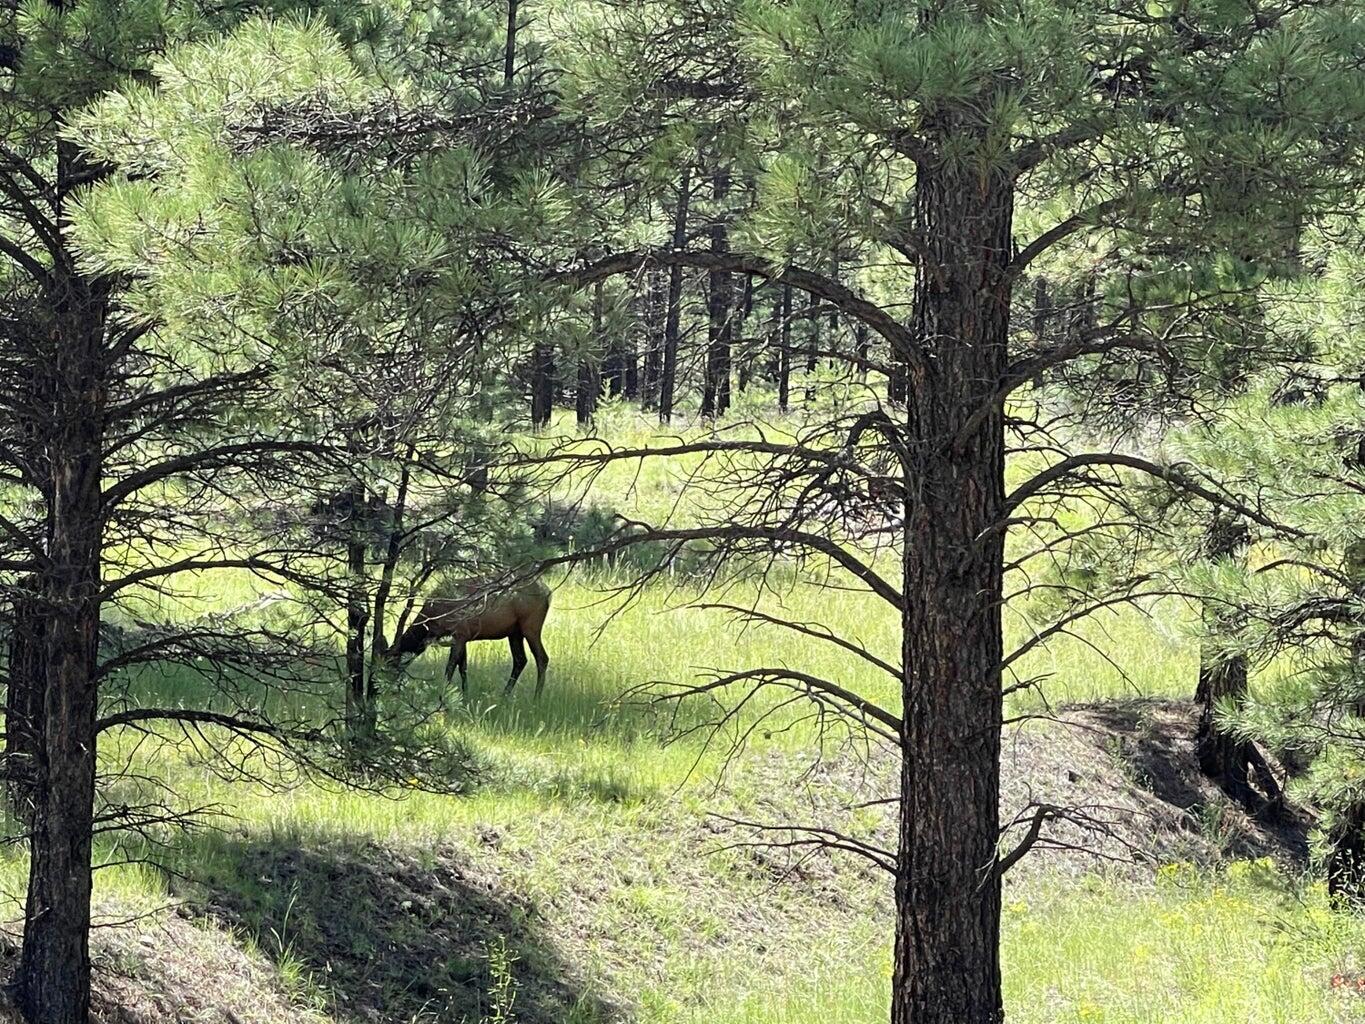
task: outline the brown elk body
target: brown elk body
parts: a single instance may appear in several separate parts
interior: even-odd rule
[[[460,671],[462,692],[467,691],[467,644],[472,641],[507,639],[511,650],[512,666],[505,692],[511,693],[527,662],[524,645],[529,646],[537,666],[536,698],[541,696],[549,661],[541,636],[550,605],[551,590],[538,579],[503,593],[489,593],[476,580],[456,583],[453,595],[429,598],[423,605],[413,624],[404,633],[395,652],[399,656],[422,653],[433,641],[446,640],[451,644],[445,671],[446,680],[451,680],[457,667]]]

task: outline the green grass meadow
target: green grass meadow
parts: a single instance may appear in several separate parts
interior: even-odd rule
[[[775,794],[770,764],[799,764],[817,739],[809,723],[760,731],[734,764],[695,737],[665,744],[668,723],[655,709],[620,698],[642,683],[761,664],[798,666],[891,702],[891,686],[856,658],[816,641],[757,624],[740,630],[724,613],[687,607],[693,591],[660,583],[626,606],[615,604],[590,572],[557,581],[545,639],[553,661],[545,697],[533,701],[529,680],[504,701],[505,644],[473,644],[469,702],[452,693],[439,725],[468,746],[481,768],[467,795],[362,793],[317,781],[282,786],[223,782],[204,753],[127,733],[108,737],[106,755],[147,765],[188,805],[216,808],[205,828],[155,850],[133,837],[106,836],[98,847],[97,891],[109,916],[176,903],[219,909],[213,919],[265,966],[301,1020],[357,1020],[356,999],[391,1007],[394,1021],[452,1021],[441,994],[471,984],[487,994],[468,1024],[535,1019],[537,993],[553,990],[575,1024],[628,1020],[651,1024],[869,1024],[887,1018],[891,938],[887,886],[858,865],[832,860],[793,880],[713,830],[706,813],[715,808],[760,818],[801,809],[801,784]],[[1365,922],[1331,909],[1321,889],[1257,861],[1207,873],[1174,864],[1149,882],[1069,875],[1006,888],[1004,984],[1010,1022],[1289,1024],[1365,1018],[1354,978],[1365,973]],[[1198,666],[1185,634],[1189,610],[1168,602],[1101,617],[1026,659],[1017,672],[1043,684],[1014,700],[1011,711],[1133,695],[1187,696]],[[875,600],[795,580],[760,599],[763,610],[826,626],[893,660],[898,646],[894,620]],[[597,483],[615,505],[653,514],[677,500],[684,468],[652,469],[638,477],[623,465]],[[253,583],[219,573],[177,600],[187,615],[249,601]],[[201,684],[187,675],[149,673],[134,686],[157,701],[190,704]],[[17,898],[23,889],[23,856],[9,846],[0,867],[0,888]],[[416,662],[413,685],[439,686],[443,648]],[[350,891],[348,878],[385,866],[389,850],[404,868]],[[440,907],[481,906],[480,924],[467,930]],[[466,864],[430,892],[422,872]],[[348,974],[388,957],[393,971],[367,966],[364,992]],[[350,914],[353,939],[342,939],[335,918]],[[650,436],[635,424],[626,439]],[[726,600],[754,599],[740,589]]]

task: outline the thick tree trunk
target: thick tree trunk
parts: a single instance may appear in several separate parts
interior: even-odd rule
[[[33,825],[44,731],[43,707],[46,678],[46,611],[40,597],[35,592],[16,595],[11,608],[11,632],[8,651],[5,727],[6,746],[4,763],[8,804],[15,817],[30,829]],[[26,591],[38,587],[39,581],[30,576],[19,584]]]
[[[925,249],[915,288],[911,325],[925,352],[923,358],[901,353],[907,368],[908,493],[904,537],[903,689],[904,727],[892,1006],[892,1024],[999,1024],[1003,1019],[999,954],[1000,890],[997,862],[1002,652],[1004,411],[994,391],[1006,368],[1010,296],[1006,270],[1011,250],[1012,184],[1005,176],[921,165],[915,198],[915,235]],[[968,419],[984,403],[991,413],[969,436],[961,433]]]
[[[658,405],[660,422],[666,424],[671,421],[673,411],[680,329],[683,267],[675,262],[670,268]],[[675,250],[681,250],[686,246],[688,213],[690,202],[690,167],[685,165],[682,170],[673,227],[672,246]]]
[[[714,270],[708,274],[708,339],[701,410],[701,416],[708,418],[722,415],[728,407],[730,395],[729,385],[732,341],[731,314],[733,299],[730,272]],[[728,251],[728,236],[725,213],[721,208],[729,192],[730,180],[728,173],[717,170],[712,179],[713,197],[718,207],[710,228],[710,251],[721,256]]]
[[[29,1024],[86,1024],[90,995],[91,850],[95,796],[98,632],[100,613],[102,522],[101,474],[106,396],[103,351],[105,297],[84,281],[71,275],[62,282],[52,367],[55,397],[50,437],[51,503],[49,517],[49,562],[41,577],[49,614],[44,637],[46,683],[43,698],[43,734],[30,844],[31,858],[22,950],[15,985],[16,1000]]]

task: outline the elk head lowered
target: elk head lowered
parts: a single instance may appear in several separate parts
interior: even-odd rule
[[[394,651],[396,658],[420,654],[433,642],[448,641],[451,649],[444,674],[449,682],[456,668],[460,670],[462,692],[467,692],[467,644],[472,641],[507,639],[511,653],[513,666],[504,692],[511,693],[528,660],[523,644],[530,647],[537,664],[536,698],[541,696],[549,661],[541,636],[550,605],[551,591],[542,581],[532,580],[502,591],[489,590],[486,581],[464,580],[452,585],[444,595],[430,598],[424,603],[412,625],[404,632]]]

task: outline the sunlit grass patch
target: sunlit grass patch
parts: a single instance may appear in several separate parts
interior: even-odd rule
[[[478,771],[458,796],[397,786],[384,793],[351,790],[322,778],[224,781],[194,745],[160,746],[127,729],[103,736],[102,756],[157,774],[183,804],[222,811],[168,851],[115,835],[102,840],[97,888],[110,905],[148,907],[186,896],[211,904],[214,893],[231,895],[239,911],[231,927],[273,965],[298,1003],[318,1008],[327,1004],[328,878],[346,886],[393,854],[415,882],[423,869],[462,865],[507,896],[511,918],[526,912],[549,951],[585,975],[570,1021],[603,1021],[596,993],[620,997],[635,1024],[869,1024],[887,1019],[891,930],[885,887],[840,866],[837,901],[819,886],[785,882],[768,864],[724,848],[705,815],[718,805],[763,819],[800,809],[771,765],[808,764],[821,733],[798,709],[783,709],[750,735],[739,763],[726,764],[729,734],[708,745],[705,724],[716,710],[696,701],[679,707],[654,702],[648,684],[689,682],[755,666],[796,669],[837,682],[899,713],[899,681],[851,652],[795,632],[696,605],[721,601],[826,630],[895,666],[901,657],[897,612],[881,599],[784,565],[763,579],[739,578],[725,592],[704,592],[683,572],[665,572],[623,607],[612,594],[625,578],[598,565],[553,577],[554,597],[544,637],[552,663],[542,699],[529,672],[511,697],[502,693],[511,659],[504,641],[472,644],[468,696],[444,681],[445,650],[439,646],[410,664],[382,700],[414,702],[430,712],[429,726],[468,748]],[[1329,985],[1334,973],[1351,973],[1365,934],[1352,918],[1329,911],[1320,891],[1241,868],[1220,877],[1170,873],[1157,887],[1063,877],[1006,897],[1004,964],[1010,1021],[1026,1024],[1162,1021],[1214,1024],[1348,1020],[1357,1004]],[[1010,696],[1007,713],[1118,697],[1191,695],[1198,675],[1197,610],[1166,598],[1096,616],[1018,661],[1012,674],[1038,684]],[[593,500],[635,518],[689,515],[684,486],[698,459],[609,467]],[[214,700],[214,685],[192,671],[152,666],[124,676],[130,701],[192,708]],[[261,584],[245,574],[205,574],[160,610],[185,619],[251,604]],[[308,687],[269,695],[275,710],[315,723],[336,719],[341,705],[341,672],[320,662],[301,675]],[[494,982],[489,964],[498,936],[480,934],[441,960],[437,986]],[[672,438],[624,409],[606,409],[601,429],[619,446],[666,445]],[[290,850],[309,868],[298,889],[311,900],[310,917],[290,905],[292,878],[274,857]],[[26,861],[12,849],[0,856],[0,891],[22,894]],[[1027,640],[1036,625],[1012,607],[1006,616],[1007,650]],[[754,698],[734,725],[741,731],[774,708],[775,695]],[[380,938],[416,942],[426,935],[402,919]],[[894,552],[875,559],[888,580],[899,579]]]

